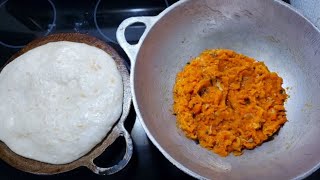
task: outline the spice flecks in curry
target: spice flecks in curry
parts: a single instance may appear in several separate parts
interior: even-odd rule
[[[182,71],[177,74],[173,95],[174,99],[174,103],[173,108],[177,118],[177,126],[182,129],[186,136],[194,140],[199,141],[200,145],[222,156],[226,156],[231,152],[235,155],[241,155],[244,149],[252,149],[261,144],[277,132],[280,128],[287,120],[284,105],[287,95],[282,85],[283,81],[276,73],[270,72],[264,63],[256,61],[251,58],[233,51],[224,49],[215,49],[211,50],[206,50],[187,64]]]

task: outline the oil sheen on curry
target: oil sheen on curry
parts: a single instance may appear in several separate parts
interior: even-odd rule
[[[283,81],[275,72],[270,72],[263,62],[259,62],[254,59],[227,49],[215,49],[211,50],[206,50],[187,64],[182,71],[177,74],[175,83],[173,96],[174,100],[173,108],[177,119],[177,125],[185,134],[189,138],[199,142],[200,145],[216,153],[221,156],[226,156],[232,153],[237,156],[242,154],[244,149],[253,149],[261,144],[273,136],[287,120],[284,105],[287,95],[282,85]]]

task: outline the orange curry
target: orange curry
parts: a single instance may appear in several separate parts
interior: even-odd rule
[[[173,95],[174,99],[173,109],[177,119],[177,126],[182,129],[187,137],[199,142],[200,145],[222,156],[227,156],[231,151],[235,155],[241,155],[243,149],[252,149],[269,139],[287,120],[284,105],[287,95],[282,87],[283,79],[273,72],[270,72],[263,62],[258,62],[253,59],[230,50],[222,49],[215,49],[211,50],[206,50],[186,65],[182,71],[177,74]]]

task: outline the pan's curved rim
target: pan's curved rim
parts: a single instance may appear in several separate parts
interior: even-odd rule
[[[138,102],[137,102],[135,94],[135,86],[134,81],[135,67],[131,67],[132,75],[131,73],[130,81],[132,85],[131,87],[131,91],[133,94],[133,99],[132,99],[136,114],[141,124],[147,135],[151,141],[166,158],[174,165],[189,175],[195,178],[200,179],[209,179],[205,177],[204,177],[199,174],[192,171],[176,160],[168,153],[162,147],[156,140],[152,135],[145,123],[139,110]],[[284,8],[286,8],[293,13],[297,14],[299,16],[308,24],[315,30],[320,34],[320,30],[307,18],[300,12],[292,6],[291,5],[280,0],[272,0],[273,3],[276,3]],[[158,21],[169,12],[175,8],[191,0],[180,0],[169,7],[160,13],[157,17],[157,21]],[[295,177],[292,179],[303,179],[310,175],[320,168],[320,162],[312,168],[307,171],[303,173],[299,174]],[[140,40],[142,45],[144,40],[145,39],[149,32],[145,32],[142,36]],[[136,62],[132,65],[135,66]],[[135,61],[137,59],[135,59],[131,61]],[[138,49],[139,49],[140,52],[140,46]],[[156,21],[155,24],[157,23]],[[139,51],[137,54],[138,55]]]

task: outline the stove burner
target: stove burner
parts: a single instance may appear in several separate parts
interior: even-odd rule
[[[105,40],[114,44],[118,44],[116,38],[116,31],[121,22],[126,19],[130,17],[141,16],[153,16],[157,15],[165,9],[169,5],[169,1],[157,0],[146,0],[132,1],[128,0],[124,1],[104,1],[98,0],[95,6],[94,11],[93,17],[96,28],[99,33]],[[127,28],[129,33],[126,33],[127,39],[130,42],[135,43],[139,40],[141,35],[144,31],[145,27],[143,23],[135,23]]]
[[[169,6],[169,2],[166,0],[165,1],[165,3],[168,8]]]
[[[10,48],[20,48],[24,47],[27,43],[36,38],[48,35],[52,31],[55,26],[56,22],[56,9],[54,4],[51,0],[43,1],[35,1],[37,0],[29,1],[4,0],[0,5],[0,45]],[[36,17],[34,12],[36,10],[40,12],[38,14]],[[38,15],[41,14],[41,16]]]
[[[106,32],[107,34],[106,36],[101,30],[98,24],[97,19],[97,13],[98,7],[100,4],[101,0],[98,0],[97,4],[95,5],[94,12],[94,22],[96,27],[98,31],[106,40],[115,44],[118,44],[115,37],[111,38],[108,37],[112,36],[112,32]]]

